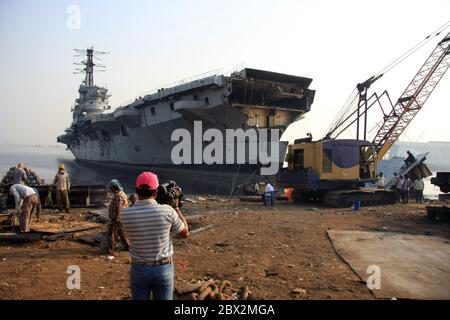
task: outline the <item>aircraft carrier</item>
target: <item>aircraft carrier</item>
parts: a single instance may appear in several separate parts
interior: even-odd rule
[[[239,173],[254,172],[258,165],[248,163],[239,165],[219,164],[173,164],[170,153],[177,142],[171,141],[171,134],[176,129],[183,128],[194,134],[194,121],[202,121],[203,130],[214,128],[223,132],[227,129],[278,129],[282,132],[302,115],[309,111],[314,100],[315,90],[308,89],[313,79],[304,77],[247,68],[227,76],[218,72],[195,77],[155,91],[137,98],[117,108],[112,112],[108,100],[110,96],[107,89],[94,84],[94,60],[98,51],[91,48],[79,51],[86,55],[86,60],[82,61],[85,78],[78,90],[79,95],[72,110],[73,122],[56,141],[66,144],[77,160],[93,163],[130,165],[155,169],[162,168],[198,170],[209,170]]]

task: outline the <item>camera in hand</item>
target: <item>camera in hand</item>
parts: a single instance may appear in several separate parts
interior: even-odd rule
[[[178,186],[176,182],[172,180],[170,180],[158,186],[158,192],[156,200],[159,204],[168,204],[174,208],[179,207],[181,209],[182,205],[181,201],[183,196],[182,189]]]

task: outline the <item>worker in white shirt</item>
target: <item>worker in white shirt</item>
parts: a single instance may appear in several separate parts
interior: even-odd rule
[[[257,181],[254,186],[254,190],[256,195],[260,194],[259,193],[259,184]]]
[[[30,232],[31,218],[35,210],[39,215],[40,208],[40,204],[38,195],[34,189],[30,187],[20,184],[15,184],[10,187],[9,193],[14,196],[16,209],[18,212],[20,209],[19,221],[21,233],[25,233]],[[23,202],[21,208],[20,207],[22,200]]]
[[[376,185],[378,189],[384,189],[386,185],[386,179],[381,171],[377,179]]]
[[[423,203],[424,201],[423,193],[424,189],[424,183],[423,179],[419,178],[417,178],[414,182],[413,186],[415,195],[416,203]]]
[[[266,206],[269,202],[272,207],[274,205],[275,191],[273,185],[267,180],[266,179],[265,194],[265,199],[264,203]]]
[[[389,183],[390,187],[391,190],[395,191],[397,186],[398,180],[399,178],[396,172],[395,173],[394,171],[393,176]]]

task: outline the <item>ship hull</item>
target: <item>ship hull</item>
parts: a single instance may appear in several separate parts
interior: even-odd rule
[[[239,194],[243,187],[263,180],[267,177],[272,180],[273,176],[260,176],[258,166],[248,165],[165,165],[156,166],[152,164],[145,165],[127,164],[118,163],[116,162],[77,160],[78,164],[88,169],[91,174],[88,180],[83,177],[79,176],[75,173],[73,176],[74,180],[91,183],[93,179],[95,183],[105,183],[111,179],[118,179],[122,184],[127,192],[134,192],[135,186],[135,179],[142,171],[151,171],[157,174],[161,183],[168,180],[175,180],[183,189],[184,193],[189,194],[209,194],[228,195]]]

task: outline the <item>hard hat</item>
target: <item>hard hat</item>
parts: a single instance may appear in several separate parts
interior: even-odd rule
[[[123,188],[120,183],[117,179],[114,179],[110,181],[107,185],[107,186],[110,190],[111,187],[115,187],[121,191],[123,191]]]
[[[64,164],[60,164],[59,167],[59,169],[65,169],[65,168]]]

